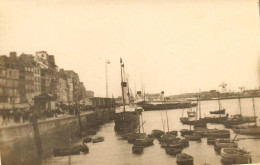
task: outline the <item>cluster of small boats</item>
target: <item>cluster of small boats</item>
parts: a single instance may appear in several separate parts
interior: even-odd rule
[[[129,141],[127,142],[134,145],[132,147],[132,152],[135,154],[139,154],[143,153],[144,147],[147,147],[153,145],[154,137],[150,135],[146,135],[146,133],[127,133],[129,134],[124,134],[122,137],[122,139]]]
[[[252,159],[250,153],[244,150],[238,148],[238,146],[237,142],[234,141],[226,138],[220,138],[220,139],[213,137],[208,137],[207,139],[207,143],[210,145],[214,145],[214,149],[217,153],[221,155],[221,160],[223,164],[248,164],[252,163]]]
[[[84,139],[83,140],[82,143],[84,144],[79,145],[64,147],[54,148],[53,151],[54,156],[65,156],[76,155],[85,154],[89,152],[89,147],[85,144],[88,143],[97,143],[102,142],[104,141],[104,137],[100,136],[92,137],[94,138],[89,137],[90,133],[92,135],[96,134],[97,130],[98,129],[91,128],[93,129],[90,129],[85,132],[80,132],[75,135],[79,137]]]
[[[193,165],[193,157],[184,153],[182,153],[182,149],[189,146],[189,140],[185,138],[181,139],[182,138],[177,138],[178,132],[179,131],[170,131],[166,133],[164,131],[158,130],[152,130],[152,134],[147,135],[144,133],[134,133],[126,134],[122,136],[123,139],[128,140],[128,142],[133,144],[132,148],[132,152],[135,154],[142,154],[143,152],[144,147],[147,147],[154,144],[153,143],[154,139],[158,140],[161,146],[161,147],[165,149],[166,154],[176,156],[176,161],[178,165],[183,165],[181,164],[189,165]]]

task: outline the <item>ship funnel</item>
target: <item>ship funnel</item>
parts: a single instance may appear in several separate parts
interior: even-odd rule
[[[127,82],[122,82],[121,85],[123,89],[124,99],[125,104],[129,104],[129,98],[127,97],[129,97],[128,93],[128,89]]]
[[[161,91],[161,101],[164,101],[164,91]]]

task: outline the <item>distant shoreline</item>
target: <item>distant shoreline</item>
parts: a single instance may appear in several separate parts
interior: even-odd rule
[[[241,99],[248,98],[254,98],[252,97],[256,98],[259,98],[260,96],[240,96]],[[220,98],[220,100],[225,100],[234,99],[238,99],[238,97],[228,97],[226,98]],[[205,101],[218,100],[218,98],[213,98],[209,99],[201,99],[198,101]],[[190,100],[193,101],[197,101],[195,100]]]

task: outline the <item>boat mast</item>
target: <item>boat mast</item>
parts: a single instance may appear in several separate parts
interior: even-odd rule
[[[219,110],[221,110],[222,109],[219,96],[218,94],[218,100]]]
[[[257,122],[255,109],[254,96],[252,97],[253,107],[255,120],[255,125],[257,125]]]
[[[123,105],[123,109],[125,113],[125,104],[124,93],[124,89],[123,88],[124,84],[123,77],[122,68],[124,68],[124,65],[122,61],[122,58],[120,58],[120,62],[121,74],[121,83],[122,93]]]
[[[169,125],[168,118],[167,109],[166,102],[166,98],[164,98],[166,111],[167,123],[167,127],[169,133]]]
[[[198,114],[198,105],[199,107],[198,99],[198,95],[197,98],[197,102],[196,111],[196,115],[194,116],[196,116],[195,120],[197,120],[198,116],[197,118]]]
[[[201,119],[201,104],[199,100],[199,119]],[[200,99],[200,96],[199,97]]]
[[[238,93],[239,106],[240,110],[240,114],[242,115],[241,103],[240,96]]]

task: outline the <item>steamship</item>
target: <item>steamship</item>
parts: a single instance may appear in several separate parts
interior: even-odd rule
[[[144,98],[144,100],[137,103],[137,105],[142,107],[144,110],[145,111],[162,110],[180,109],[195,107],[197,106],[197,103],[194,103],[186,101],[182,101],[174,102],[166,101],[166,100],[163,95],[164,95],[164,91],[162,91],[161,94],[161,100],[159,101],[146,101]]]
[[[138,128],[140,123],[139,118],[140,112],[136,110],[134,106],[131,106],[131,104],[129,104],[129,97],[127,96],[129,92],[128,91],[128,87],[127,82],[125,77],[124,64],[122,60],[123,59],[120,59],[121,71],[121,82],[122,96],[123,106],[121,106],[118,110],[120,111],[116,113],[114,117],[115,125],[115,130],[116,132],[125,134],[126,133],[132,133],[136,132]]]

